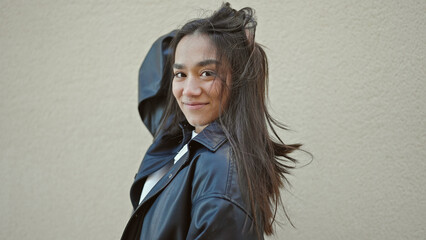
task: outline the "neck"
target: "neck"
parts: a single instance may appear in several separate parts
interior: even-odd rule
[[[208,123],[207,125],[201,126],[195,126],[195,131],[197,134],[201,132],[204,128],[208,126]]]

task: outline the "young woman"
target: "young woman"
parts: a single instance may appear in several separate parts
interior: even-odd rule
[[[152,64],[145,61],[141,69],[143,83],[139,93],[145,94],[141,101],[140,109],[142,118],[155,137],[143,160],[131,190],[132,202],[135,208],[121,239],[262,239],[264,234],[273,234],[273,224],[277,207],[281,203],[280,190],[286,180],[285,176],[295,161],[287,154],[299,148],[299,144],[287,145],[278,137],[273,126],[283,127],[269,115],[266,105],[268,70],[267,58],[264,51],[255,41],[256,22],[252,8],[246,8],[236,11],[227,2],[210,17],[191,21],[178,30],[160,38],[148,55]],[[166,55],[171,36],[174,36],[170,44],[171,54],[168,62],[163,66],[161,56]],[[168,98],[163,112],[162,97],[161,92],[166,92]],[[152,68],[163,69],[162,78],[153,73]],[[155,82],[161,80],[161,85]]]

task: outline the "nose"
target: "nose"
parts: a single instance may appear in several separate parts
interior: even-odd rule
[[[192,76],[188,76],[185,82],[183,92],[182,94],[185,96],[190,97],[199,96],[201,93],[202,92],[200,84],[200,80],[196,77]]]

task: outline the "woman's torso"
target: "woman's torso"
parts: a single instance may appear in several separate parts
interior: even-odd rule
[[[122,239],[257,239],[252,220],[241,191],[235,162],[230,156],[230,145],[218,123],[214,122],[188,143],[188,151],[153,188],[144,199],[140,205],[136,206],[123,234]],[[131,190],[132,202],[135,203],[146,176],[153,169],[154,161],[167,162],[174,158],[177,149],[181,148],[182,140],[176,140],[175,144],[167,143],[168,147],[162,146],[161,136],[151,146],[146,155]],[[184,140],[188,135],[188,129],[184,126]]]

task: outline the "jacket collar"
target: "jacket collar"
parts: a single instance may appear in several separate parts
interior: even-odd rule
[[[214,153],[227,139],[220,124],[216,121],[212,122],[195,137],[191,139],[193,128],[186,120],[178,124],[182,130],[182,133],[175,136],[171,136],[166,134],[159,136],[149,148],[146,153],[139,170],[135,178],[135,180],[145,177],[159,169],[171,161],[178,152],[187,142],[189,147],[193,142],[197,142]]]
[[[191,139],[193,128],[186,120],[179,123],[180,128],[183,129],[181,133],[175,136],[171,136],[167,134],[163,134],[154,140],[153,144],[148,149],[142,162],[138,172],[135,177],[135,181],[145,177],[159,169],[174,159],[174,157],[178,152],[187,142],[190,147],[195,141],[214,153],[227,139],[219,122],[215,121],[212,122],[195,137]]]
[[[135,176],[135,179],[130,192],[132,203],[135,209],[137,207],[140,194],[143,184],[145,178],[152,173],[156,171],[170,162],[173,161],[174,157],[181,148],[182,148],[186,142],[190,148],[196,142],[203,146],[210,151],[215,152],[227,139],[220,124],[216,121],[212,122],[195,137],[191,140],[192,131],[195,129],[186,120],[178,124],[182,130],[181,134],[174,136],[170,136],[160,135],[148,149],[142,162],[138,172]]]
[[[194,141],[199,143],[209,150],[213,152],[215,152],[227,139],[222,127],[218,121],[216,120],[211,123],[205,128],[195,137],[190,141]]]

